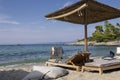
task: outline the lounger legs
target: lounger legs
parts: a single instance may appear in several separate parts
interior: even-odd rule
[[[102,68],[99,68],[99,75],[102,75],[103,71]]]
[[[80,67],[76,67],[76,71],[79,72],[80,71]]]
[[[94,70],[99,71],[99,75],[102,75],[103,71],[103,69],[101,68],[95,68],[86,66],[82,66],[82,72],[84,72],[86,70]]]
[[[80,72],[84,72],[84,66],[82,66],[82,71]]]

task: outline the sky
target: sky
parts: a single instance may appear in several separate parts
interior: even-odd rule
[[[77,41],[75,40],[84,38],[84,29],[83,25],[74,24],[66,22],[59,21],[53,20],[47,20],[44,16],[49,13],[53,12],[57,10],[65,7],[75,3],[79,1],[80,0],[0,0],[0,44],[37,44],[41,43],[58,42],[66,42]],[[120,0],[96,0],[103,3],[120,9]],[[95,26],[103,24],[105,22],[101,22],[97,23],[88,25],[88,36],[91,36],[95,29]],[[114,24],[118,22],[120,23],[120,18],[115,19],[110,20],[108,21]]]

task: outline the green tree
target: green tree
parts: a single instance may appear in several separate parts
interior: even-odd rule
[[[120,30],[120,23],[118,23],[115,25],[119,27]]]
[[[120,23],[117,23],[116,26],[117,26],[116,29],[117,40],[120,40]]]
[[[101,25],[97,26],[94,28],[96,29],[94,33],[92,34],[93,36],[93,40],[97,41],[98,42],[102,42],[103,40],[103,29]]]
[[[113,25],[107,21],[106,20],[105,25],[104,37],[104,41],[106,41],[106,42],[110,40],[114,40],[116,36],[117,35],[113,33],[115,33],[115,29],[114,25]]]
[[[118,23],[117,22],[115,27],[112,23],[110,23],[107,21],[106,20],[104,24],[104,30],[102,25],[100,25],[95,27],[96,30],[95,31],[92,35],[93,36],[88,39],[91,40],[99,42],[105,42],[117,40],[120,40],[120,24]]]
[[[99,25],[95,27],[95,32],[93,32],[92,36],[87,39],[90,41],[103,42],[113,41],[118,40],[120,40],[120,23],[116,23],[116,25],[112,25],[114,24],[107,22],[109,21],[105,21],[104,26],[100,25]],[[80,41],[79,39],[78,41]]]
[[[104,41],[108,42],[106,41],[112,41],[116,39],[117,39],[120,34],[120,33],[119,29],[112,24],[107,21],[105,23],[104,38]],[[119,25],[118,23],[117,25]]]

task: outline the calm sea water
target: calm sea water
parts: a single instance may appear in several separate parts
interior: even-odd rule
[[[18,64],[18,63],[22,64],[20,63],[29,63],[44,62],[49,59],[50,55],[49,56],[50,52],[50,48],[53,46],[62,46],[64,51],[64,53],[63,57],[66,58],[71,55],[75,54],[77,51],[81,51],[83,50],[83,46],[69,46],[62,44],[36,44],[32,45],[0,45],[0,65]],[[116,52],[116,47],[118,46],[89,46],[89,50],[92,54],[92,56],[103,56],[109,54],[110,49],[111,51]]]

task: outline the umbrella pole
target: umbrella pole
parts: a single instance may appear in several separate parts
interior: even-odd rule
[[[87,52],[88,52],[88,46],[87,33],[87,8],[85,8],[84,13],[84,23],[85,21],[84,30],[84,51]]]
[[[84,51],[87,52],[88,52],[88,46],[87,33],[87,24],[85,24],[84,29],[85,34],[84,43]]]

